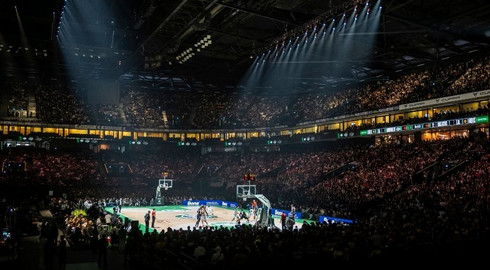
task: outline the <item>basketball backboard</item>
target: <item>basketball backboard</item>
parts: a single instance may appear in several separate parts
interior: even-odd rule
[[[173,187],[173,180],[171,179],[159,179],[159,187],[163,189],[173,188],[171,187]]]
[[[237,197],[240,198],[250,198],[255,196],[256,194],[256,185],[237,185],[236,194]]]

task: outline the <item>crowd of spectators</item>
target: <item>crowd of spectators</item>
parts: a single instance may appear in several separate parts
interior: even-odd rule
[[[325,92],[310,92],[302,94],[274,96],[230,92],[220,93],[164,91],[153,89],[121,89],[119,104],[102,104],[92,105],[87,102],[86,95],[81,94],[84,90],[62,84],[40,85],[29,85],[25,83],[14,83],[10,85],[9,108],[25,108],[28,96],[35,96],[36,106],[36,119],[46,123],[111,125],[140,128],[232,128],[292,125],[307,121],[315,120],[396,106],[401,104],[489,89],[490,85],[488,74],[490,67],[490,57],[485,57],[411,73],[393,79],[362,84],[355,87]],[[13,111],[9,110],[10,116]]]
[[[110,234],[117,241],[126,240],[122,248],[128,263],[142,264],[152,257],[151,264],[179,264],[183,256],[196,267],[244,267],[252,257],[258,263],[273,259],[279,262],[306,265],[317,263],[319,257],[324,262],[341,265],[387,262],[395,259],[410,263],[412,256],[418,257],[417,262],[438,261],[448,254],[472,256],[481,261],[482,244],[488,237],[490,225],[488,218],[490,198],[489,189],[489,139],[455,138],[450,140],[380,145],[362,145],[340,146],[334,149],[321,148],[316,151],[291,151],[268,153],[242,153],[210,154],[193,156],[189,154],[168,155],[143,152],[109,153],[50,151],[34,149],[2,152],[2,159],[25,160],[28,178],[23,181],[24,186],[30,181],[49,186],[65,185],[65,198],[51,198],[44,206],[59,214],[60,227],[73,247],[94,248],[97,239]],[[106,213],[103,206],[115,205],[126,206],[150,205],[154,194],[154,179],[163,170],[196,182],[199,169],[206,166],[219,168],[212,176],[227,183],[234,193],[234,184],[241,184],[243,172],[255,172],[257,176],[257,189],[268,197],[274,207],[286,209],[292,202],[303,215],[317,221],[292,231],[276,229],[266,230],[245,225],[238,228],[211,227],[200,230],[190,228],[178,230],[166,229],[149,233],[129,230],[118,216]],[[117,181],[125,180],[107,176],[98,169],[103,162],[127,162],[133,169],[133,176],[149,182],[148,186],[125,186]],[[166,203],[179,204],[180,200],[209,198],[232,200],[227,192],[211,197],[195,194],[188,189],[169,190]],[[436,163],[445,164],[450,161],[455,164],[453,172],[439,171],[437,176],[413,183],[412,176]],[[356,224],[318,223],[319,215],[356,219]],[[87,216],[72,216],[71,210],[80,208],[87,210]],[[9,175],[1,175],[2,185],[16,180]],[[336,174],[331,173],[347,165],[350,167]],[[217,253],[222,259],[218,262],[212,257]],[[182,184],[176,176],[174,186]]]
[[[269,197],[274,207],[284,208],[293,203],[301,209],[310,209],[313,205],[331,216],[348,218],[353,209],[400,191],[414,183],[414,175],[436,162],[440,163],[436,174],[441,174],[466,160],[471,160],[473,153],[485,151],[483,144],[488,140],[470,142],[468,138],[412,143],[401,141],[396,143],[377,146],[367,145],[338,146],[332,149],[318,149],[314,151],[296,151],[256,153],[250,152],[210,153],[203,155],[192,152],[170,153],[138,150],[123,153],[109,150],[96,153],[89,151],[53,151],[31,148],[7,148],[1,155],[3,163],[15,161],[25,163],[25,169],[22,173],[16,172],[3,173],[0,177],[0,182],[29,186],[51,186],[84,188],[91,185],[103,187],[115,197],[125,197],[142,198],[147,202],[154,196],[157,180],[163,178],[165,174],[170,175],[171,179],[178,179],[180,185],[170,191],[170,195],[195,195],[190,192],[200,181],[213,182],[220,182],[221,189],[207,189],[226,199],[234,199],[235,186],[243,181],[243,174],[255,173],[262,180],[256,183],[258,188]],[[112,164],[124,164],[131,170],[123,175],[112,175],[105,170],[103,165]],[[200,171],[204,168],[213,168],[211,173],[203,176]],[[305,191],[314,195],[307,198],[301,198]],[[203,196],[208,194],[201,190]],[[314,210],[317,216],[320,211]],[[424,177],[429,177],[427,172]]]
[[[124,241],[125,260],[140,265],[146,263],[169,265],[182,263],[182,256],[197,268],[249,268],[252,260],[256,264],[277,261],[280,266],[324,264],[365,266],[370,263],[391,262],[413,264],[421,262],[450,262],[471,259],[475,262],[483,261],[490,230],[490,146],[488,136],[484,138],[454,138],[450,140],[406,142],[379,145],[359,144],[295,151],[207,153],[134,150],[125,152],[76,150],[72,151],[16,147],[1,149],[0,156],[2,163],[25,164],[22,171],[2,171],[0,178],[2,207],[9,210],[5,202],[22,198],[38,203],[37,208],[50,208],[57,216],[71,246],[97,248],[98,241],[108,235]],[[378,82],[330,94],[308,94],[290,98],[230,94],[162,93],[150,90],[122,92],[121,106],[100,105],[95,109],[85,104],[77,90],[64,86],[37,86],[24,93],[29,86],[13,92],[16,97],[8,100],[12,104],[23,104],[26,95],[36,93],[36,117],[47,123],[91,124],[99,123],[140,127],[172,127],[189,128],[270,126],[310,120],[392,106],[399,104],[489,88],[489,57],[403,76],[387,82]],[[241,184],[243,173],[256,173],[257,189],[268,197],[273,207],[285,209],[293,203],[304,216],[317,221],[320,215],[357,220],[353,224],[306,222],[300,230],[266,229],[248,226],[233,228],[214,227],[201,229],[164,230],[147,234],[137,230],[127,231],[121,219],[104,211],[104,205],[135,206],[152,204],[156,181],[165,173],[176,180],[164,199],[167,204],[177,204],[186,199],[220,198],[226,200],[235,200],[235,186]],[[195,184],[205,180],[222,182],[224,188],[216,190],[212,195],[194,190]],[[128,165],[128,175],[110,176],[103,166],[111,163]],[[48,190],[63,194],[64,198],[51,198],[45,203],[28,197]],[[450,111],[432,115],[434,120],[465,116],[463,111]],[[88,212],[87,216],[72,215],[71,210],[82,208]],[[199,174],[202,168],[215,168],[206,177]],[[2,226],[8,226],[9,212],[2,214]],[[488,106],[470,113],[488,113]]]
[[[84,124],[94,124],[91,120],[91,116],[88,110],[86,103],[78,89],[62,84],[56,84],[54,85],[38,85],[32,90],[36,100],[36,117],[44,123],[54,123],[77,124],[79,125]]]

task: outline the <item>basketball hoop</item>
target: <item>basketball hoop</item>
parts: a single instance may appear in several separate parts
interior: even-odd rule
[[[169,190],[168,189],[168,185],[166,183],[164,186],[165,191]]]

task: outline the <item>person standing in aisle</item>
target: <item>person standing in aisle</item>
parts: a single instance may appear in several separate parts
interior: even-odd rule
[[[155,208],[154,207],[151,213],[152,223],[151,227],[154,228],[155,228],[156,212]]]
[[[145,228],[146,226],[145,230],[147,234],[149,231],[150,214],[150,210],[147,210],[149,211],[145,214],[144,218],[145,222]]]

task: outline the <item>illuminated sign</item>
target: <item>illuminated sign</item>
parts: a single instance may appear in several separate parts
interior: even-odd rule
[[[378,134],[406,131],[424,129],[443,127],[463,125],[469,124],[473,124],[488,123],[489,121],[489,116],[479,116],[477,117],[473,117],[456,119],[417,124],[400,126],[381,128],[375,129],[361,130],[359,135],[364,136]]]
[[[482,116],[476,117],[475,122],[478,123],[488,123],[489,121],[489,117],[488,115],[486,116]]]

